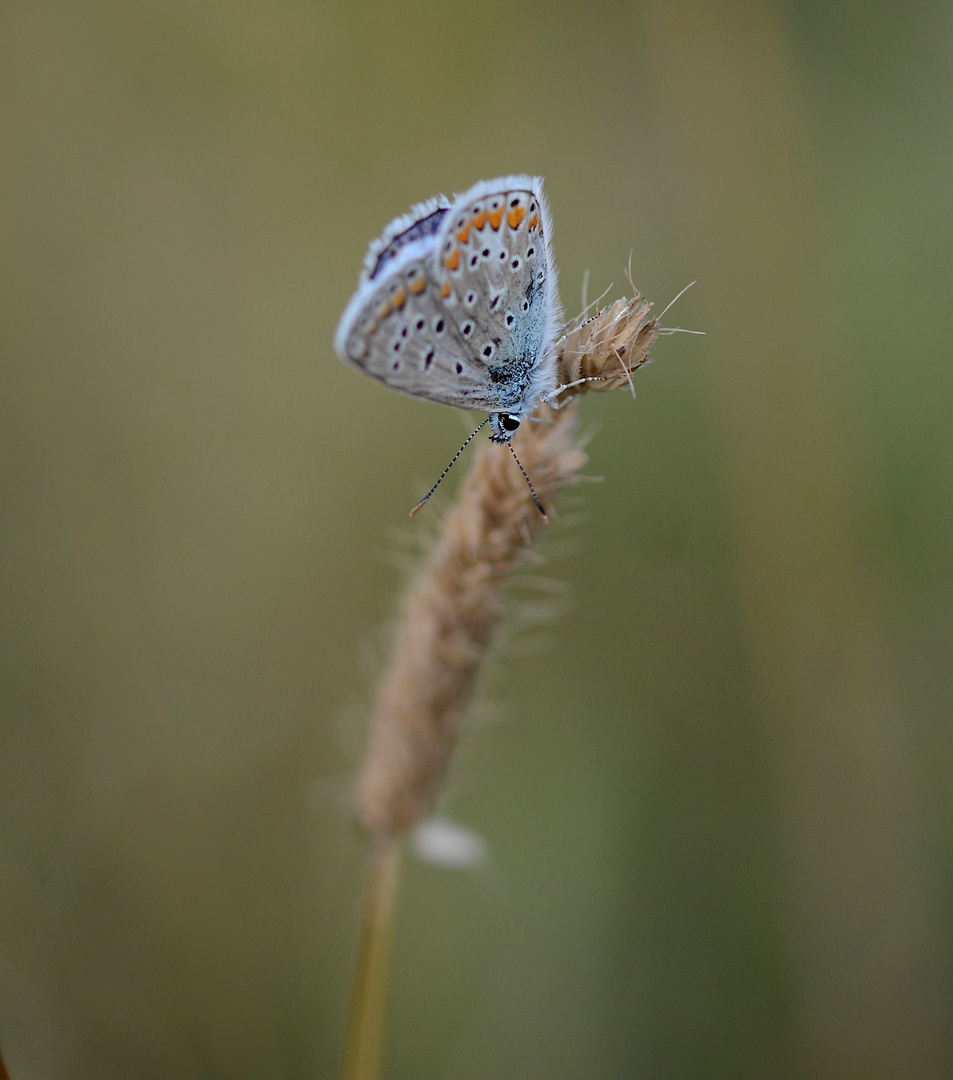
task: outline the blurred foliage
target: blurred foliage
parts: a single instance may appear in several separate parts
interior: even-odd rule
[[[369,240],[415,200],[517,170],[547,176],[564,302],[575,312],[587,269],[590,296],[627,292],[624,267],[659,306],[697,280],[664,320],[708,335],[665,337],[636,381],[640,396],[585,402],[594,474],[606,479],[565,500],[544,571],[572,587],[573,606],[547,629],[509,635],[462,752],[445,810],[487,838],[494,865],[472,876],[412,865],[402,895],[388,1077],[925,1078],[953,1075],[951,908],[953,481],[953,7],[940,3],[367,3],[8,2],[0,13],[0,444],[2,627],[0,777],[0,1039],[13,1077],[329,1077],[337,1069],[364,851],[347,818],[347,793],[385,625],[401,585],[394,559],[430,532],[453,483],[410,525],[405,515],[455,450],[465,425],[449,410],[389,393],[339,364],[329,343]],[[529,580],[514,602],[539,599]]]

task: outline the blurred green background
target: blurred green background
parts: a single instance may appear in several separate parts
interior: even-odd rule
[[[457,448],[470,418],[386,391],[336,360],[330,340],[370,239],[414,201],[517,170],[546,176],[566,310],[576,312],[586,269],[590,296],[628,292],[624,266],[659,308],[697,278],[664,322],[707,332],[662,338],[631,396],[583,401],[595,484],[570,493],[545,545],[548,574],[571,595],[556,621],[503,639],[442,809],[487,839],[493,865],[468,874],[409,863],[400,904],[388,1078],[935,1078],[953,1076],[953,786],[953,484],[953,5],[943,2],[358,3],[8,0],[0,14],[0,444],[2,628],[0,759],[0,1036],[13,1078],[331,1078],[342,1039],[365,850],[348,817],[348,789],[406,553],[432,532],[462,470],[413,524],[405,515]],[[513,591],[518,615],[551,593],[530,577]]]

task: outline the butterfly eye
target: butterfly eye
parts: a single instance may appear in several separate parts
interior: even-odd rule
[[[515,432],[521,426],[521,418],[516,415],[505,413],[499,413],[499,420],[502,428],[508,432]]]

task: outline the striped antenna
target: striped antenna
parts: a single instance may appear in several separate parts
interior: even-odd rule
[[[417,503],[409,513],[412,518],[430,498],[469,443],[475,436],[489,421],[489,415],[471,434],[462,445],[426,496]]]
[[[548,523],[549,519],[534,488],[526,471],[519,460],[511,443],[507,444],[518,466],[526,481],[536,506],[544,520]]]

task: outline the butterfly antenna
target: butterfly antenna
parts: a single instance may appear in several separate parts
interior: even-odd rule
[[[409,513],[412,518],[430,498],[469,443],[482,428],[488,423],[490,418],[488,416],[471,434],[462,445],[426,496],[417,503]]]
[[[526,481],[536,506],[544,520],[548,523],[549,519],[526,471],[519,460],[511,443],[507,444],[518,466]]]

